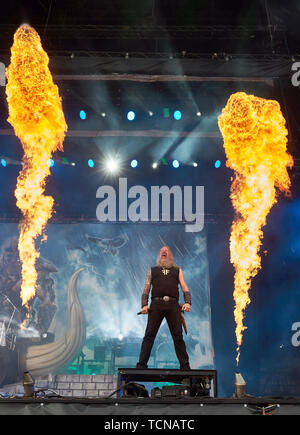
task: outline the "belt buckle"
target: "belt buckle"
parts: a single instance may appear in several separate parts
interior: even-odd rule
[[[164,296],[163,299],[166,303],[167,302],[170,300],[170,297],[168,296]]]

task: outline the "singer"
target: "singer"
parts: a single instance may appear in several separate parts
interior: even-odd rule
[[[136,366],[139,369],[145,369],[149,360],[154,341],[163,319],[166,318],[167,323],[173,340],[176,354],[179,361],[181,370],[190,370],[189,359],[182,333],[182,326],[181,311],[185,312],[189,312],[191,308],[191,296],[188,288],[185,282],[182,270],[174,262],[172,251],[168,246],[163,246],[160,250],[157,260],[157,266],[150,269],[147,274],[145,285],[142,296],[142,314],[148,314],[148,320],[144,338],[142,343],[139,360]],[[178,284],[180,284],[183,294],[185,303],[181,308],[178,303],[179,295]],[[151,288],[151,307],[147,305]]]

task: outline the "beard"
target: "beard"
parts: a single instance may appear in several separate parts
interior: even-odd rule
[[[174,266],[175,266],[174,261],[172,257],[166,258],[162,258],[158,257],[157,262],[157,266],[159,267],[170,268]]]

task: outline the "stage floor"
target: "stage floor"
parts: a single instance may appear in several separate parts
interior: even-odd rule
[[[134,416],[135,419],[143,419],[146,423],[152,420],[150,416],[152,416],[154,420],[160,416],[176,416],[172,419],[182,419],[186,416],[197,417],[203,415],[260,415],[264,414],[287,415],[300,415],[300,397],[290,398],[259,398],[248,396],[242,399],[226,398],[219,398],[163,399],[139,398],[99,399],[79,398],[30,398],[18,397],[14,398],[0,399],[0,415],[99,415],[104,417],[100,420],[104,423],[112,421],[110,416],[120,417],[123,416]]]

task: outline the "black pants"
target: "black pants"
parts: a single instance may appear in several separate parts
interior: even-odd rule
[[[173,340],[176,354],[180,364],[180,369],[186,370],[190,369],[188,356],[182,334],[182,327],[180,307],[176,300],[167,302],[158,300],[153,300],[150,307],[150,312],[148,315],[148,321],[144,338],[142,343],[139,361],[137,365],[138,368],[147,368],[147,364],[149,359],[155,338],[163,319],[166,318]]]

